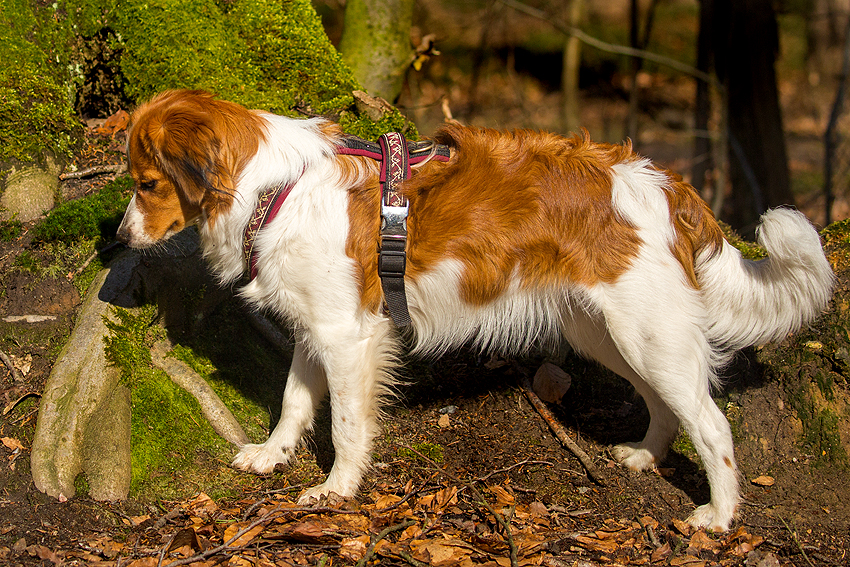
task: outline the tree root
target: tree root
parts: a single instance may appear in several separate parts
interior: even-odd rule
[[[158,341],[151,350],[151,354],[154,365],[166,372],[171,380],[192,395],[200,405],[204,416],[219,436],[237,446],[241,446],[251,442],[244,431],[229,410],[203,378],[202,378],[185,363],[175,358],[166,356],[171,346],[167,341]]]

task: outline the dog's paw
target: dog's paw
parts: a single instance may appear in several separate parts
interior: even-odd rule
[[[267,444],[247,444],[242,446],[232,462],[232,466],[240,470],[261,474],[268,474],[272,472],[277,464],[286,464],[290,459],[293,453],[285,451],[279,447],[268,446]]]
[[[347,491],[339,487],[334,488],[326,482],[306,490],[298,497],[298,504],[302,506],[312,506],[317,504],[324,498],[331,502],[338,500],[342,500],[355,496],[356,489],[352,491]]]
[[[626,443],[617,445],[611,448],[611,453],[615,460],[627,468],[638,471],[647,470],[654,468],[656,463],[656,458],[649,450],[642,448],[640,444],[636,443]]]
[[[729,530],[733,519],[734,513],[720,513],[713,505],[709,503],[698,507],[688,518],[687,522],[695,528],[705,528],[714,532],[725,532]]]

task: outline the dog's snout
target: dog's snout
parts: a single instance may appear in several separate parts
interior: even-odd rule
[[[116,240],[126,245],[129,245],[131,237],[130,232],[127,228],[123,222],[122,223],[118,230],[116,234]]]

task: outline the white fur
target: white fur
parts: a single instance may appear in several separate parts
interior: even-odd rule
[[[637,229],[642,245],[629,270],[613,283],[584,287],[568,283],[554,289],[520,286],[517,277],[502,296],[482,308],[465,303],[459,294],[463,263],[447,258],[406,287],[418,353],[438,354],[463,344],[517,353],[534,344],[567,340],[578,352],[597,360],[630,381],[645,399],[652,418],[643,441],[614,447],[613,454],[622,464],[639,470],[653,467],[665,454],[681,423],[685,427],[704,463],[711,487],[711,501],[696,510],[689,520],[695,525],[728,530],[738,501],[738,484],[729,425],[709,394],[718,367],[733,349],[782,337],[812,320],[826,306],[834,280],[814,229],[800,213],[779,209],[766,214],[759,235],[771,258],[762,262],[747,262],[728,244],[718,256],[697,258],[696,271],[701,290],[692,289],[671,250],[676,235],[670,221],[666,195],[670,180],[645,160],[635,159],[612,167],[612,198],[616,213]],[[329,393],[332,407],[332,435],[337,457],[326,482],[303,493],[301,501],[332,492],[352,497],[368,464],[383,397],[387,396],[399,343],[389,318],[361,311],[354,261],[344,253],[349,230],[346,189],[338,177],[331,144],[320,132],[321,120],[297,121],[264,114],[269,136],[238,181],[236,203],[211,226],[202,219],[200,230],[207,258],[224,282],[234,281],[246,270],[241,250],[242,235],[260,191],[279,182],[298,180],[278,215],[257,237],[258,276],[240,291],[245,299],[294,323],[298,339],[283,398],[281,419],[265,444],[243,446],[232,464],[241,469],[264,473],[289,460],[305,432],[311,428],[318,403]],[[139,211],[131,204],[125,222],[131,231],[140,230]]]

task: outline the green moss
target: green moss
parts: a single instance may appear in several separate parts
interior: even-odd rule
[[[40,274],[40,269],[41,267],[40,263],[33,253],[29,250],[23,250],[14,260],[13,265],[15,268],[35,274]]]
[[[23,231],[23,224],[18,220],[14,218],[6,221],[0,221],[0,241],[7,242],[13,241],[20,237]]]
[[[105,318],[106,327],[110,334],[104,338],[106,356],[111,363],[120,369],[123,382],[132,388],[138,383],[139,373],[151,367],[151,360],[150,347],[153,341],[150,334],[155,331],[153,325],[157,314],[155,306],[148,305],[139,309],[137,313],[119,308],[112,308],[112,318]]]
[[[421,455],[426,457],[437,464],[443,463],[444,459],[443,448],[441,445],[429,443],[419,443],[412,446],[413,451],[407,448],[399,448],[397,452],[398,457],[412,461],[423,461]]]
[[[219,371],[209,358],[197,353],[190,347],[183,345],[177,345],[169,355],[185,362],[207,382],[221,400],[233,414],[236,419],[244,428],[247,435],[255,442],[261,442],[265,440],[266,432],[264,425],[268,423],[268,411],[255,400],[245,395],[224,375]]]
[[[43,243],[58,242],[70,242],[81,239],[100,239],[101,243],[112,240],[130,199],[133,182],[129,176],[116,178],[97,193],[61,204],[52,210],[47,217],[34,228],[34,235],[36,240]]]
[[[740,251],[744,258],[751,260],[760,260],[767,257],[767,253],[765,249],[757,244],[745,240],[727,224],[721,221],[717,221],[730,244]]]
[[[410,124],[397,112],[376,124],[352,111],[352,91],[360,87],[328,39],[309,0],[130,0],[120,3],[115,0],[72,0],[44,5],[21,0],[0,0],[0,58],[6,63],[0,71],[0,162],[11,159],[29,161],[47,151],[60,156],[68,156],[80,137],[82,127],[73,112],[77,85],[82,84],[85,46],[96,38],[108,38],[110,53],[120,53],[120,63],[105,62],[120,69],[125,97],[139,102],[170,88],[202,88],[247,106],[284,114],[328,115],[335,118],[346,114],[350,133],[371,139],[388,130],[410,130]]]
[[[56,4],[33,3],[26,0],[0,0],[0,60],[4,61],[0,68],[0,162],[18,161],[28,162],[47,153],[61,157],[70,155],[82,131],[82,127],[73,110],[73,81],[68,55],[72,35],[63,14]]]
[[[124,53],[121,66],[127,80],[129,96],[140,101],[168,88],[201,88],[215,92],[224,98],[255,108],[261,108],[278,113],[291,113],[296,108],[308,113],[338,113],[352,104],[351,91],[356,88],[356,83],[328,39],[314,10],[308,0],[240,0],[220,4],[210,0],[140,0],[128,2],[114,20],[124,42]]]

